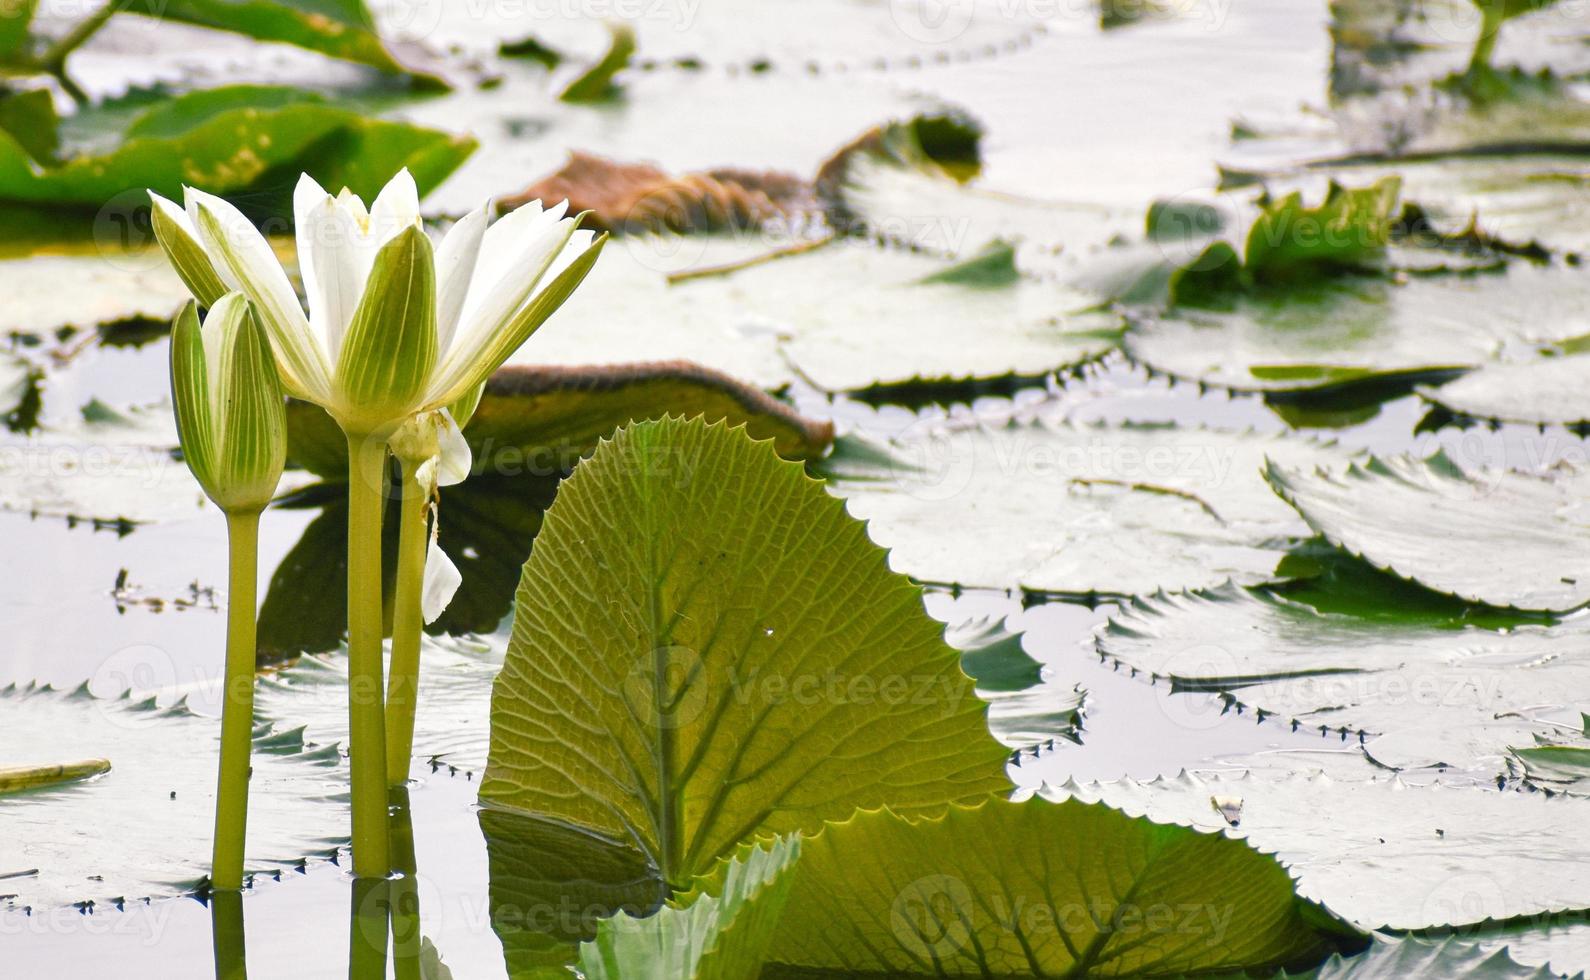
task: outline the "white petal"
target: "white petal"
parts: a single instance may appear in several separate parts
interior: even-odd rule
[[[456,329],[475,269],[488,219],[488,207],[482,207],[468,214],[449,229],[436,252],[438,355],[445,355]]]
[[[572,219],[562,219],[566,203],[521,222],[511,222],[521,212],[515,211],[487,230],[481,248],[482,254],[450,348],[443,356],[443,364],[451,362],[454,354],[466,359],[472,357],[475,350],[533,295],[547,268],[557,257],[574,225]]]
[[[377,248],[405,229],[420,224],[418,191],[412,176],[405,166],[382,189],[370,208],[369,231],[373,244]]]
[[[595,232],[591,230],[576,230],[570,237],[562,250],[550,265],[542,278],[546,282],[552,281],[570,265],[594,243]]]
[[[439,411],[440,421],[436,429],[439,447],[438,463],[436,478],[439,486],[450,486],[463,482],[470,474],[472,466],[472,453],[460,429],[446,408]]]
[[[327,194],[300,217],[297,231],[301,275],[307,296],[313,333],[321,342],[329,364],[337,364],[342,340],[363,293],[369,269],[363,263],[358,241],[359,233],[354,216]]]
[[[285,379],[296,395],[323,403],[330,399],[330,372],[322,347],[314,335],[283,268],[277,260],[270,245],[248,219],[227,201],[188,187],[187,192],[188,210],[201,242],[226,287],[243,292],[255,306],[271,338]]]
[[[302,173],[295,187],[293,205],[295,227],[301,228],[304,224],[309,210],[331,196],[308,173]],[[300,240],[300,258],[302,255],[302,241]]]
[[[369,213],[362,199],[345,186],[340,191],[336,199],[339,206],[347,209],[351,215],[355,216],[361,226],[367,223],[369,219]]]
[[[435,491],[439,461],[439,457],[433,456],[423,461],[415,470],[414,478],[425,491],[427,495]]]
[[[440,547],[433,533],[427,554],[422,589],[421,608],[424,621],[428,624],[438,618],[451,601],[462,581],[462,577],[455,565]]]

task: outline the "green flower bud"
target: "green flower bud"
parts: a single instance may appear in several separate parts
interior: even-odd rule
[[[231,292],[216,300],[201,326],[196,304],[190,302],[177,316],[171,334],[171,381],[179,438],[187,464],[210,499],[226,512],[259,511],[273,498],[285,463],[286,445],[285,400],[267,336],[242,293]]]

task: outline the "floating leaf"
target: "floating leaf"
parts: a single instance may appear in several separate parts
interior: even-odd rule
[[[179,201],[186,183],[226,196],[258,188],[268,192],[263,199],[251,195],[248,204],[257,213],[273,216],[290,215],[290,186],[274,179],[280,171],[308,171],[326,186],[347,186],[370,199],[395,169],[409,166],[422,193],[439,183],[474,149],[474,141],[403,123],[365,118],[313,92],[283,87],[235,85],[153,101],[147,94],[129,98],[126,105],[108,105],[73,118],[76,130],[93,134],[93,140],[56,166],[40,168],[15,139],[0,131],[0,200],[103,209],[111,201],[130,216],[147,203],[144,187]],[[131,234],[142,244],[150,241],[147,225],[140,230],[107,229],[121,243]]]
[[[1400,180],[1389,176],[1369,187],[1349,189],[1333,183],[1319,206],[1305,207],[1300,193],[1295,192],[1265,206],[1247,234],[1244,256],[1244,271],[1258,282],[1294,280],[1303,275],[1360,265],[1383,252],[1389,241],[1393,213],[1400,191]]]
[[[445,85],[441,78],[417,64],[412,51],[402,52],[382,39],[364,0],[249,0],[244,4],[229,0],[118,0],[121,11],[240,33],[257,39],[291,44],[336,58],[368,65],[388,73],[409,75],[432,85]]]
[[[1161,316],[1146,316],[1134,322],[1123,343],[1129,356],[1158,372],[1238,390],[1275,392],[1319,390],[1351,385],[1442,379],[1489,361],[1507,344],[1556,342],[1583,332],[1584,322],[1575,305],[1584,288],[1584,274],[1572,269],[1537,267],[1515,263],[1502,275],[1416,277],[1398,283],[1379,277],[1349,277],[1239,294],[1225,311],[1180,308]]]
[[[573,103],[585,103],[606,101],[620,95],[620,90],[613,80],[615,75],[628,66],[636,47],[634,30],[626,23],[613,22],[608,25],[610,33],[610,45],[604,56],[567,85],[559,95],[561,101]]]
[[[196,715],[181,704],[160,708],[153,699],[95,698],[84,686],[70,692],[34,685],[0,688],[0,722],[7,733],[2,762],[99,756],[111,760],[111,771],[90,781],[0,797],[0,821],[7,829],[0,841],[0,872],[4,872],[4,907],[42,909],[176,895],[194,891],[208,872],[214,816],[215,760],[219,742],[220,720]],[[293,868],[307,859],[334,854],[345,830],[345,776],[339,773],[337,753],[305,750],[300,730],[255,729],[251,780],[247,870],[258,873]]]
[[[1440,452],[1426,459],[1407,456],[1376,459],[1327,470],[1271,461],[1267,475],[1276,492],[1296,507],[1310,526],[1332,543],[1380,568],[1435,590],[1492,606],[1545,611],[1568,611],[1590,602],[1590,544],[1583,515],[1590,478],[1582,468],[1565,466],[1540,474],[1481,468],[1464,469]]]
[[[1395,777],[1354,782],[1301,773],[1280,778],[1256,774],[1184,775],[1145,783],[1129,781],[1045,787],[1044,796],[1104,802],[1135,815],[1238,836],[1259,850],[1274,854],[1298,880],[1300,893],[1362,928],[1422,929],[1461,926],[1590,908],[1590,883],[1577,871],[1587,845],[1570,830],[1590,815],[1590,801],[1473,787],[1410,785]],[[1217,798],[1241,806],[1236,825],[1210,801]]]
[[[1454,414],[1471,418],[1519,423],[1577,425],[1590,420],[1590,403],[1585,400],[1585,392],[1590,389],[1590,355],[1578,353],[1570,356],[1542,357],[1510,363],[1488,364],[1469,374],[1439,387],[1420,387],[1419,392],[1427,400]]]
[[[1276,862],[1224,837],[1140,819],[1095,804],[991,801],[976,809],[953,808],[941,817],[911,820],[886,811],[860,813],[804,840],[788,901],[769,955],[772,962],[846,975],[933,976],[1174,976],[1226,970],[1252,970],[1315,963],[1347,930],[1332,936],[1327,917],[1297,901],[1289,874]]]
[[[1096,642],[1100,653],[1131,668],[1171,680],[1173,690],[1217,691],[1261,712],[1340,741],[1359,743],[1372,762],[1390,769],[1451,767],[1488,780],[1503,771],[1509,747],[1560,730],[1560,718],[1578,719],[1578,705],[1590,703],[1590,657],[1584,624],[1574,620],[1553,626],[1519,625],[1504,629],[1429,619],[1402,601],[1408,587],[1394,588],[1378,600],[1365,595],[1360,612],[1325,611],[1286,596],[1227,585],[1205,592],[1138,598],[1115,616]]]
[[[0,289],[7,297],[6,311],[0,322],[0,332],[50,340],[63,328],[86,329],[127,324],[166,325],[190,295],[157,250],[108,248],[104,251],[67,250],[59,253],[0,259]]]
[[[821,467],[854,516],[869,522],[872,537],[891,551],[891,564],[900,571],[926,582],[1076,595],[1149,593],[1159,589],[1214,585],[1229,578],[1250,584],[1272,579],[1286,547],[1312,534],[1265,486],[1260,470],[1267,456],[1312,463],[1345,459],[1345,454],[1317,444],[1273,436],[1157,426],[1091,427],[1040,420],[994,428],[924,426],[884,445],[844,438]]]
[[[791,218],[816,212],[817,206],[810,183],[791,174],[722,168],[674,176],[651,164],[620,162],[576,150],[561,169],[539,180],[518,195],[498,200],[500,209],[508,210],[533,200],[550,201],[569,200],[570,213],[587,213],[581,226],[613,232],[702,232],[754,228],[774,218]]]
[[[810,829],[862,806],[890,805],[906,813],[934,812],[950,802],[979,800],[1003,786],[1005,750],[987,736],[985,710],[914,586],[888,571],[884,553],[867,540],[866,530],[792,464],[725,425],[667,420],[628,426],[564,482],[525,567],[507,659],[493,694],[491,759],[480,795],[485,804],[569,823],[642,849],[672,882],[685,882],[752,835]]]
[[[1351,957],[1335,953],[1327,962],[1305,975],[1315,980],[1400,980],[1407,977],[1437,976],[1453,980],[1550,980],[1560,975],[1543,966],[1526,966],[1514,959],[1506,948],[1492,949],[1451,936],[1439,939],[1428,939],[1411,936],[1394,938],[1376,934],[1369,949]]]
[[[996,738],[1014,750],[1051,744],[1058,737],[1078,742],[1085,694],[1079,686],[1068,688],[1045,681],[1041,664],[1024,651],[1021,634],[1011,631],[1004,622],[970,620],[950,628],[945,636],[950,645],[961,651],[961,669],[974,680],[978,695],[989,703],[989,726]]]
[[[846,240],[724,274],[694,277],[671,285],[645,240],[627,239],[628,248],[611,250],[592,272],[592,287],[580,291],[516,356],[516,363],[574,365],[683,358],[769,389],[780,389],[798,378],[830,391],[962,387],[984,381],[1037,377],[1100,356],[1118,343],[1120,319],[1096,308],[1096,297],[1056,283],[1027,278],[996,288],[924,282],[954,264],[904,250]]]

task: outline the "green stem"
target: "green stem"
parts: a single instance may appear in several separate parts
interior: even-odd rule
[[[121,6],[121,0],[108,0],[103,6],[85,18],[38,56],[34,64],[41,70],[55,77],[73,100],[81,104],[88,102],[88,95],[66,74],[65,63],[68,56],[102,28]]]
[[[350,752],[353,862],[355,875],[362,878],[385,878],[390,872],[388,837],[383,688],[383,642],[381,532],[387,450],[386,441],[349,433],[348,440],[349,461],[348,606]]]
[[[217,890],[236,890],[242,887],[244,861],[253,716],[253,693],[255,680],[257,556],[259,511],[229,513],[227,517],[229,542],[229,585],[227,641],[224,678],[220,755],[218,774],[211,877],[212,887]]]
[[[1482,9],[1482,22],[1480,32],[1475,44],[1467,72],[1472,76],[1489,67],[1504,19],[1499,7],[1487,7]]]
[[[419,675],[421,639],[424,625],[421,604],[427,544],[426,490],[414,476],[419,464],[401,460],[403,478],[398,555],[393,614],[392,649],[387,692],[386,766],[388,785],[395,787],[405,785],[410,771]]]
[[[242,906],[242,893],[237,891],[214,892],[210,898],[210,908],[212,919],[212,940],[216,980],[246,980],[245,928]]]

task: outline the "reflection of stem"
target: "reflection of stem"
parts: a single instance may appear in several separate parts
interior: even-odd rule
[[[229,541],[229,604],[221,734],[211,876],[213,889],[234,891],[241,888],[243,876],[251,748],[256,638],[256,588],[259,511],[228,513],[227,517]]]
[[[403,785],[407,780],[411,763],[423,625],[421,598],[427,549],[426,492],[415,475],[419,462],[403,460],[401,464],[403,479],[397,570],[394,597],[391,658],[387,692],[386,743],[387,783],[394,787]]]
[[[348,591],[349,697],[353,867],[359,878],[385,878],[389,872],[382,657],[383,645],[381,527],[387,446],[384,440],[348,434],[349,466]]]
[[[212,938],[216,980],[246,980],[245,932],[242,905],[242,894],[238,891],[222,891],[212,893],[209,901],[212,920]]]
[[[352,885],[349,936],[349,980],[386,980],[388,915],[390,910],[390,882],[382,878],[358,877]]]
[[[391,791],[392,813],[391,834],[394,870],[402,876],[391,881],[391,929],[393,948],[393,963],[396,980],[420,980],[421,918],[412,822],[407,786],[394,786]]]

